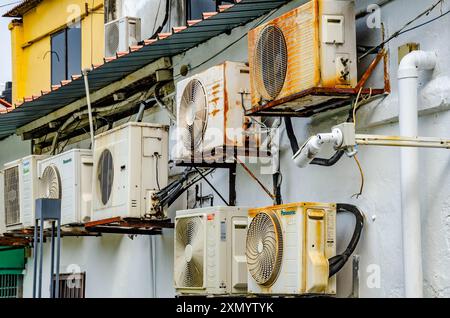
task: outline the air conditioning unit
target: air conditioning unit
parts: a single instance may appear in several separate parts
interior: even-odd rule
[[[247,294],[247,269],[245,253],[245,240],[247,229],[247,208],[237,207],[209,207],[200,209],[177,211],[175,222],[174,282],[177,293],[183,295],[218,295]]]
[[[177,136],[179,141],[176,146],[176,158],[182,160],[196,158],[214,158],[233,157],[235,149],[240,154],[245,154],[256,155],[259,146],[260,136],[255,129],[249,128],[251,122],[244,116],[243,103],[249,102],[249,67],[242,63],[226,62],[184,80],[180,81],[177,85]]]
[[[116,52],[121,52],[128,51],[130,46],[136,45],[137,43],[141,41],[141,19],[132,17],[124,17],[105,24],[105,56],[108,57],[116,56]]]
[[[145,123],[128,123],[96,136],[94,154],[93,207],[92,220],[96,221],[114,217],[135,218],[143,218],[153,216],[151,196],[154,192],[166,186],[168,182],[168,126]]]
[[[48,158],[38,163],[39,183],[39,198],[57,199],[61,199],[61,225],[78,225],[90,221],[92,197],[92,175],[93,163],[91,150],[74,149]]]
[[[357,85],[357,61],[355,15],[355,1],[313,0],[281,16],[254,29],[249,32],[249,59],[251,83],[251,113],[267,109],[296,112],[320,104],[333,97],[333,90],[353,88]],[[329,89],[326,94],[319,93],[325,88]]]
[[[249,225],[246,242],[246,250],[248,270],[249,293],[254,294],[277,295],[289,295],[296,296],[314,294],[332,295],[336,294],[336,277],[329,278],[329,259],[336,255],[336,205],[330,204],[306,203],[298,203],[288,205],[249,210]]]
[[[12,231],[19,230],[34,226],[35,212],[35,201],[38,197],[38,177],[37,166],[39,161],[48,157],[46,156],[28,156],[10,163],[5,164],[3,172],[3,196],[4,214],[2,218],[4,222],[6,231]]]

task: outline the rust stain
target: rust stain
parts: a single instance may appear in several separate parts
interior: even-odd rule
[[[210,114],[212,114],[210,115],[214,117],[221,111],[219,109],[216,109],[212,110]]]

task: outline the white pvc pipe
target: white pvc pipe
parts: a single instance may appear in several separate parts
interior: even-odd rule
[[[401,193],[403,236],[403,249],[405,292],[405,296],[409,298],[423,298],[423,291],[422,253],[421,242],[421,219],[419,185],[419,153],[417,148],[401,148]],[[403,58],[400,64],[398,72],[399,90],[399,111],[400,135],[407,137],[418,137],[418,79],[420,70],[431,70],[435,68],[436,64],[436,53],[432,52],[414,51]]]

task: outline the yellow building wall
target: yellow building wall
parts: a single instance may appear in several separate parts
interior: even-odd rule
[[[75,21],[79,21],[82,29],[82,59],[81,63],[83,68],[102,62],[104,53],[104,29],[103,0],[45,0],[23,16],[22,23],[12,22],[10,26],[12,38],[13,90],[13,103],[21,103],[24,97],[30,97],[34,95],[40,95],[41,91],[48,91],[51,87],[51,35],[65,28]],[[88,7],[88,12],[86,12],[86,3]]]

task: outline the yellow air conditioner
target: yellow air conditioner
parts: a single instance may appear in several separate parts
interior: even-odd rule
[[[355,26],[355,2],[351,1],[313,0],[281,16],[254,29],[249,32],[249,58],[251,82],[251,108],[250,113],[257,113],[268,109],[295,113],[323,103],[332,98],[336,98],[332,93],[344,89],[353,89],[357,83],[356,31]]]
[[[308,203],[296,203],[292,204],[249,210],[249,226],[247,237],[246,249],[248,270],[249,293],[256,294],[290,295],[321,294],[334,295],[336,291],[336,277],[329,278],[329,264],[328,259],[336,255],[336,205],[330,204]]]

